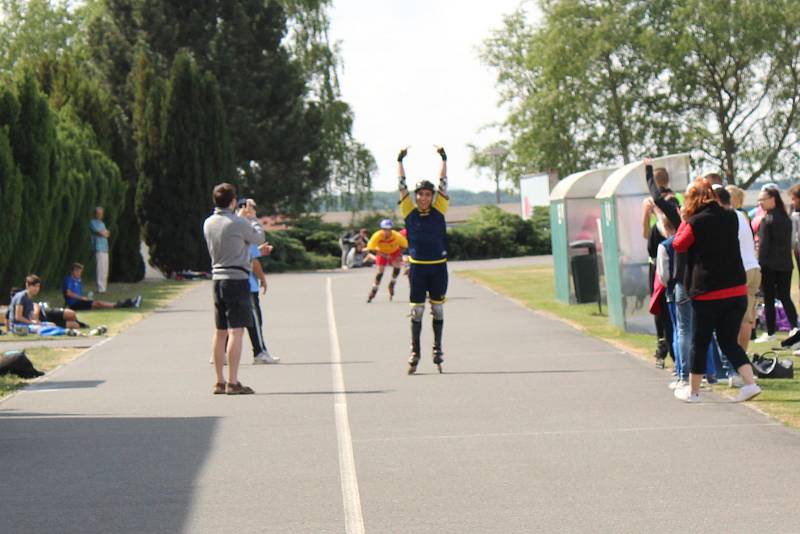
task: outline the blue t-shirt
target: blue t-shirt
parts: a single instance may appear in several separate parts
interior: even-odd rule
[[[90,226],[92,249],[95,252],[108,252],[108,239],[100,234],[100,232],[105,231],[106,227],[103,221],[98,219],[92,219],[89,226]]]
[[[257,293],[259,290],[259,282],[251,268],[249,277],[250,293]],[[249,247],[251,260],[261,257],[261,253],[256,245],[250,245]]]
[[[82,295],[82,283],[81,279],[75,279],[72,275],[68,275],[63,281],[62,290],[67,306],[73,305],[80,300],[74,298],[70,298],[67,294],[68,290],[78,295]]]
[[[34,307],[34,304],[24,289],[14,294],[9,305],[8,320],[13,323],[16,316],[16,307],[21,304],[23,308],[23,316],[31,321]]]

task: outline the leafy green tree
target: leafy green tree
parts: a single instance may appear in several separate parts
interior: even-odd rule
[[[80,17],[72,8],[75,3],[67,0],[0,0],[0,79],[5,78],[7,82],[12,78],[15,67],[20,63],[47,54],[58,54],[73,49],[83,34],[79,30]]]
[[[507,141],[497,141],[485,147],[480,148],[472,144],[468,145],[471,154],[470,167],[480,170],[488,169],[492,174],[492,178],[495,183],[495,200],[498,205],[501,201],[501,182],[503,177],[506,173],[507,163],[509,159],[509,149]]]
[[[136,48],[145,42],[152,53],[151,64],[156,74],[165,77],[177,51],[182,48],[189,49],[201,69],[212,73],[217,78],[230,130],[231,143],[243,193],[253,197],[268,211],[301,212],[316,195],[327,187],[347,187],[359,191],[368,191],[370,180],[364,177],[372,162],[364,147],[353,140],[351,134],[352,120],[350,108],[340,100],[335,72],[335,53],[327,42],[327,19],[324,9],[329,2],[306,1],[220,0],[191,4],[178,0],[106,0],[89,26],[90,48],[122,102],[134,102],[134,88],[128,73],[133,72]],[[291,9],[292,35],[287,38],[287,9]],[[353,160],[358,162],[355,173],[350,173]],[[134,114],[128,103],[129,118]]]
[[[580,169],[621,160],[628,162],[647,153],[675,150],[678,138],[676,129],[663,113],[664,99],[653,93],[652,81],[658,72],[644,57],[642,36],[645,11],[638,2],[567,0],[541,0],[542,23],[537,27],[528,23],[526,11],[521,8],[506,17],[502,26],[485,41],[482,57],[487,64],[497,70],[502,102],[511,108],[504,125],[513,140],[511,147],[516,168],[511,171],[516,179],[525,170],[554,168],[563,176]]]
[[[679,118],[688,144],[701,150],[704,162],[722,170],[729,181],[747,187],[760,177],[790,175],[800,169],[796,147],[800,139],[800,6],[797,1],[754,2],[721,0],[683,0],[676,2],[647,2],[649,26],[647,30],[650,58],[664,69],[665,88],[681,103]]]
[[[167,275],[180,270],[208,270],[210,261],[202,232],[203,221],[212,211],[211,192],[215,183],[233,180],[233,170],[221,99],[213,75],[202,73],[187,51],[181,51],[176,56],[165,93],[161,96],[160,80],[148,72],[144,57],[140,75],[142,86],[139,90],[137,121],[140,130],[148,136],[139,140],[141,173],[137,201],[137,211],[143,224],[143,234],[150,251],[151,263]]]

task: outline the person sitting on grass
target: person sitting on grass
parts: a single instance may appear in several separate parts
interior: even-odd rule
[[[13,331],[13,325],[40,325],[44,323],[52,323],[63,328],[72,330],[82,328],[88,328],[88,325],[78,320],[76,312],[72,309],[56,308],[49,308],[43,303],[32,300],[39,294],[41,287],[41,280],[36,274],[30,274],[25,281],[25,290],[13,291],[13,295],[9,306],[7,318],[10,331]]]
[[[100,309],[123,308],[139,308],[143,299],[140,295],[113,303],[105,301],[93,300],[87,297],[82,294],[82,282],[81,278],[84,267],[81,263],[73,263],[71,267],[70,274],[65,277],[62,287],[62,292],[65,299],[65,307],[75,311],[85,310]]]

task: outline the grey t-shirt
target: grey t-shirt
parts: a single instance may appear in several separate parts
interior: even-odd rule
[[[251,267],[251,258],[249,244],[261,245],[265,240],[265,235],[263,229],[257,220],[249,220],[235,214],[229,209],[215,208],[214,213],[204,222],[204,233],[212,263],[212,276],[213,280],[230,279],[248,279]]]
[[[31,321],[34,308],[34,304],[24,289],[14,295],[9,306],[9,313],[8,317],[10,322],[14,322],[16,315],[16,310],[18,305],[22,305],[23,309],[23,316]]]

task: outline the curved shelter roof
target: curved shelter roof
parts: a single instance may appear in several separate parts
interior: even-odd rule
[[[572,198],[595,198],[598,191],[611,173],[614,172],[615,168],[605,168],[601,169],[588,170],[574,173],[559,181],[552,191],[550,197],[550,202]]]
[[[618,196],[647,195],[648,191],[644,178],[644,163],[640,160],[626,165],[613,172],[606,180],[595,197],[602,199]],[[672,190],[683,191],[688,184],[689,179],[690,157],[689,153],[678,154],[665,156],[653,159],[653,167],[665,167],[670,174]]]

